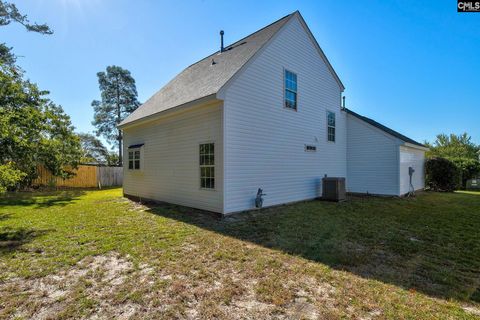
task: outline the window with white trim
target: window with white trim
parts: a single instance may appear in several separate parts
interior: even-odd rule
[[[329,142],[335,142],[335,130],[336,124],[335,117],[335,113],[330,111],[327,111],[327,138]]]
[[[287,70],[285,70],[284,73],[284,86],[285,90],[284,95],[284,106],[287,108],[294,109],[292,110],[297,110],[297,75],[294,73]]]
[[[128,151],[128,169],[131,170],[140,170],[141,168],[141,149],[139,148],[129,148]]]
[[[200,144],[199,149],[200,178],[200,187],[203,189],[215,189],[215,168],[214,143],[207,143],[205,144]]]

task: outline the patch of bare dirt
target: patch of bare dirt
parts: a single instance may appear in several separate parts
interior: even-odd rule
[[[472,306],[464,306],[463,309],[464,310],[468,313],[473,314],[471,315],[479,316],[480,318],[480,309]]]
[[[37,320],[54,318],[113,319],[174,318],[183,319],[334,319],[340,317],[341,309],[344,309],[342,315],[353,318],[373,319],[381,317],[380,310],[374,310],[361,312],[353,307],[345,313],[345,308],[339,305],[339,297],[344,293],[332,283],[306,274],[289,274],[290,267],[288,259],[284,264],[274,267],[279,269],[256,270],[224,260],[215,260],[212,256],[192,257],[182,263],[155,267],[146,263],[135,265],[128,258],[115,253],[86,257],[68,270],[36,279],[12,279],[0,285],[0,292],[8,292],[13,296],[23,296],[10,318],[20,317]],[[186,251],[192,253],[197,252],[197,245],[187,246]],[[279,272],[287,272],[279,276],[275,274]]]
[[[23,305],[19,306],[13,318],[18,317],[23,317],[31,319],[53,319],[65,310],[68,305],[74,303],[73,299],[79,298],[84,299],[89,299],[101,301],[102,297],[107,296],[118,287],[122,285],[133,270],[133,264],[126,259],[115,253],[85,258],[69,270],[39,278],[31,279],[22,279],[18,278],[12,279],[0,285],[0,291],[14,289],[18,295],[25,295],[29,297],[28,301]],[[123,314],[131,315],[133,306],[122,306],[118,308],[100,302],[97,307],[100,315],[107,310],[121,318]],[[143,272],[146,267],[138,272]]]

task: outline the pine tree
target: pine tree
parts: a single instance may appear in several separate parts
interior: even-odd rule
[[[91,123],[97,128],[96,135],[102,135],[108,141],[112,143],[117,143],[118,147],[118,151],[119,165],[122,165],[122,132],[117,127],[118,124],[137,108],[140,104],[137,99],[137,92],[135,82],[129,71],[117,66],[108,66],[105,72],[101,72],[97,73],[101,95],[101,101],[95,100],[91,103],[94,109],[94,121]]]

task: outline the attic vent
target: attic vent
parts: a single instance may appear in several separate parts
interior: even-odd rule
[[[305,145],[305,151],[308,152],[315,152],[316,150],[316,146],[312,145]]]
[[[225,49],[224,50],[224,51],[228,51],[240,46],[246,44],[246,41],[244,41],[236,45],[232,45],[229,47]]]

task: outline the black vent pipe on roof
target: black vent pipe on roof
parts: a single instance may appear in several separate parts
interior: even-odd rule
[[[224,52],[225,51],[224,46],[224,39],[223,41],[224,31],[222,30],[220,31],[221,41],[221,45],[220,52]]]

